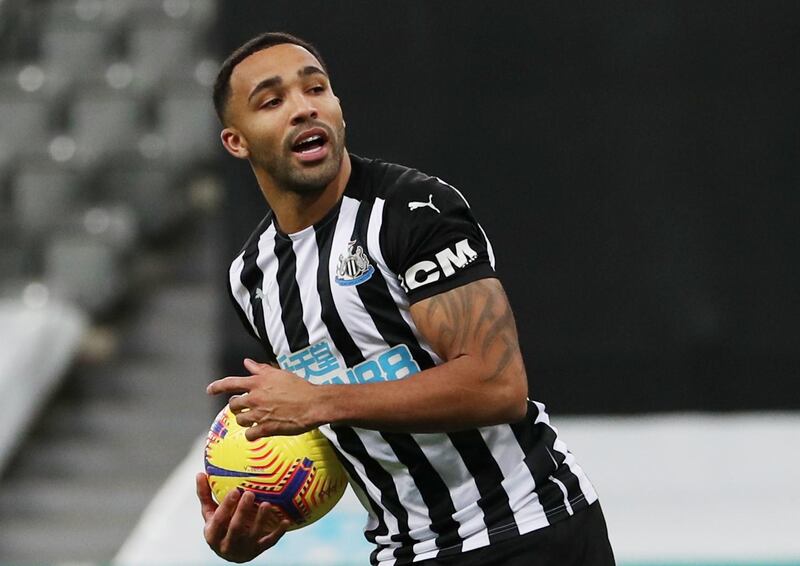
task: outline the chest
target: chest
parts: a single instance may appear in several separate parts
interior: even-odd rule
[[[381,262],[380,255],[371,250],[368,241],[353,236],[352,232],[336,230],[307,237],[290,239],[277,236],[260,244],[261,251],[251,264],[240,285],[248,287],[239,294],[250,296],[256,303],[249,314],[255,326],[264,326],[258,334],[265,336],[276,357],[293,355],[306,350],[306,358],[310,359],[312,352],[306,349],[319,345],[315,353],[325,353],[324,342],[334,354],[343,349],[336,344],[353,344],[365,359],[385,349],[391,341],[392,328],[405,324],[408,317],[408,305],[397,278]]]

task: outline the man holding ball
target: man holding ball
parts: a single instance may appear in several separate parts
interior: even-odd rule
[[[214,90],[214,103],[223,125],[221,140],[231,156],[248,160],[270,209],[231,265],[228,279],[233,302],[246,327],[265,348],[265,363],[245,360],[248,376],[228,377],[209,384],[208,393],[232,395],[229,405],[250,440],[271,435],[293,435],[317,428],[330,440],[369,516],[364,535],[375,547],[369,562],[378,566],[407,564],[477,566],[614,565],[614,559],[597,495],[588,478],[551,425],[543,404],[528,398],[528,383],[512,311],[494,269],[494,250],[461,193],[444,181],[407,167],[350,154],[345,147],[345,121],[324,62],[314,46],[286,33],[265,33],[242,46],[223,63]],[[274,544],[285,532],[268,503],[256,505],[252,494],[230,493],[217,507],[204,474],[198,474],[197,488],[205,522],[205,540],[221,556],[236,563],[251,560]]]

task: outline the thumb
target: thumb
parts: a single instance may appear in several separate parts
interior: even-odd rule
[[[245,358],[243,364],[246,369],[252,373],[256,373],[268,365],[266,364],[259,363],[249,358]]]

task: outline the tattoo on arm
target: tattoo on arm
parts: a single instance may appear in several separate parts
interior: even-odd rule
[[[490,380],[502,374],[513,365],[522,364],[514,318],[506,296],[499,281],[495,279],[479,280],[433,297],[420,303],[422,309],[420,330],[427,336],[439,355],[449,360],[467,354],[479,355],[489,369],[485,379]]]

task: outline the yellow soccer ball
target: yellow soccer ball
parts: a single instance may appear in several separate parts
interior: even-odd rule
[[[290,523],[289,531],[309,525],[327,514],[341,498],[347,486],[347,476],[329,441],[317,429],[295,436],[273,436],[250,441],[245,438],[246,429],[239,425],[227,405],[216,417],[209,431],[205,449],[205,468],[214,497],[219,503],[231,489],[253,492],[257,503],[266,502],[273,504]]]

